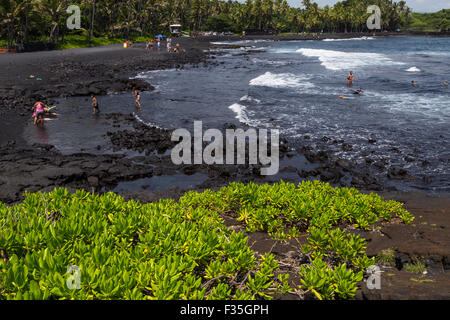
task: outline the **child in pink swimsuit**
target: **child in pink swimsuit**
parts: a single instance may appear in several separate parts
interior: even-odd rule
[[[41,115],[43,116],[45,112],[46,105],[43,103],[39,101],[35,103],[34,108],[34,115],[33,113],[34,120],[34,124],[37,124],[38,119]]]

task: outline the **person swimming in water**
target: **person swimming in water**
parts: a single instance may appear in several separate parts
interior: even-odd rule
[[[357,90],[354,90],[354,94],[357,94],[361,95],[363,92],[362,88],[358,88]]]
[[[418,85],[417,84],[417,82],[413,80],[412,82],[411,80],[411,85],[414,86]]]
[[[448,82],[446,80],[445,82],[444,80],[443,85],[447,87],[448,86]]]
[[[354,80],[354,76],[352,71],[351,71],[348,76],[347,79],[347,84],[349,88],[352,86]]]

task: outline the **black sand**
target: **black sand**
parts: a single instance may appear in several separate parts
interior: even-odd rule
[[[128,122],[134,127],[134,131],[119,131],[110,135],[111,143],[119,149],[130,149],[146,152],[148,156],[137,159],[129,159],[122,155],[62,154],[51,145],[28,145],[22,137],[24,125],[30,118],[33,103],[38,99],[50,104],[58,97],[100,95],[115,92],[129,92],[134,88],[141,90],[153,90],[152,86],[142,81],[129,79],[141,71],[169,68],[183,68],[183,64],[212,64],[204,50],[210,48],[209,41],[239,40],[228,38],[181,39],[181,48],[186,50],[179,54],[170,54],[145,51],[145,44],[137,44],[132,48],[124,49],[119,45],[70,50],[0,55],[0,176],[0,201],[10,204],[20,201],[24,191],[47,191],[59,186],[73,190],[80,188],[100,193],[122,181],[128,181],[160,175],[170,175],[180,171],[187,176],[199,173],[208,174],[208,180],[197,189],[218,188],[232,181],[249,182],[264,182],[260,176],[258,167],[240,166],[174,166],[168,157],[160,155],[171,148],[170,132],[141,126],[131,117],[125,114],[108,115],[109,123]],[[450,298],[448,287],[450,266],[449,211],[450,195],[435,196],[418,193],[402,193],[386,190],[366,172],[353,170],[352,165],[344,160],[333,159],[326,153],[310,149],[293,150],[285,143],[281,151],[282,157],[294,157],[300,154],[318,166],[312,171],[301,171],[287,167],[283,169],[297,174],[298,181],[315,177],[339,186],[345,176],[351,179],[352,185],[368,192],[376,191],[387,198],[405,202],[407,207],[418,219],[415,226],[384,226],[381,231],[365,235],[369,240],[369,251],[373,255],[386,248],[394,248],[399,262],[392,272],[396,277],[388,278],[392,286],[386,285],[381,292],[360,291],[359,298],[372,299],[402,299],[413,297],[421,299]],[[121,192],[128,199],[135,199],[146,202],[168,197],[177,198],[184,192],[178,188],[155,192],[145,191]],[[405,272],[403,266],[414,257],[420,257],[426,260],[431,271],[426,277],[426,281],[411,283],[410,278],[416,277]],[[263,252],[273,247],[273,241],[261,234],[252,234],[249,241],[256,241],[255,250]],[[295,251],[295,247],[275,248],[275,253],[284,259],[289,251]],[[287,40],[312,38],[300,37],[281,38]],[[344,37],[356,37],[354,33]],[[249,37],[257,40],[263,37]]]

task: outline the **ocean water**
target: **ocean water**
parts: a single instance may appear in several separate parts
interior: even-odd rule
[[[146,80],[156,87],[155,91],[141,93],[142,109],[136,112],[131,94],[98,97],[102,113],[118,112],[133,113],[138,120],[149,125],[172,129],[181,128],[192,130],[194,121],[202,120],[204,130],[211,128],[221,129],[227,124],[260,128],[278,129],[295,146],[311,145],[317,150],[330,150],[334,156],[347,159],[363,166],[368,158],[374,162],[383,162],[386,166],[404,168],[419,179],[396,181],[388,179],[385,173],[370,165],[370,170],[385,182],[386,186],[392,185],[402,190],[420,189],[429,192],[450,192],[450,88],[443,85],[443,81],[450,81],[450,38],[416,37],[400,37],[378,38],[365,37],[361,39],[310,41],[250,41],[245,43],[245,48],[221,50],[214,60],[217,65],[201,66],[187,66],[182,70],[170,70],[143,72],[136,76]],[[26,134],[30,141],[50,143],[67,153],[74,152],[82,146],[88,152],[97,152],[95,146],[100,142],[105,145],[101,152],[110,151],[105,134],[110,129],[102,118],[93,118],[89,100],[77,98],[60,101],[57,111],[61,113],[60,120],[48,122],[44,142],[31,124]],[[346,77],[351,70],[355,75],[354,89],[361,87],[365,92],[359,96],[346,86]],[[351,151],[342,151],[342,140],[353,147]],[[417,86],[410,85],[412,80],[417,81]],[[221,45],[237,43],[220,42]]]
[[[404,168],[419,179],[413,181],[391,182],[400,189],[418,189],[437,192],[450,192],[450,88],[443,85],[443,81],[450,81],[450,38],[412,37],[378,38],[365,37],[360,39],[276,42],[272,41],[246,42],[246,48],[221,50],[222,55],[217,57],[218,66],[140,73],[140,77],[157,86],[157,91],[144,95],[144,107],[139,116],[142,121],[170,128],[191,128],[193,120],[203,120],[204,126],[221,128],[224,122],[238,123],[260,128],[276,128],[294,144],[303,145],[307,144],[332,151],[333,155],[363,164],[367,158],[385,163],[387,167],[394,166]],[[346,85],[346,77],[351,70],[355,75],[354,89],[363,88],[363,96],[355,95]],[[344,152],[340,143],[332,144],[333,140],[341,140],[352,146],[353,150]],[[253,51],[249,56],[242,55],[247,49]],[[427,184],[422,181],[423,177],[430,179]],[[324,135],[332,140],[323,142]],[[413,80],[417,82],[417,86],[410,85]]]

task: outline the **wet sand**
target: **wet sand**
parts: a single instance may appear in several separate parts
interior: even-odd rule
[[[186,51],[180,54],[171,54],[145,51],[144,44],[136,44],[134,48],[124,49],[120,45],[70,50],[0,55],[0,68],[5,71],[0,74],[0,115],[3,124],[0,130],[0,201],[11,204],[21,201],[23,191],[48,191],[58,186],[65,187],[72,191],[81,188],[95,192],[102,192],[115,189],[126,198],[148,202],[163,198],[178,198],[184,191],[182,184],[165,190],[154,186],[140,190],[129,190],[119,183],[145,179],[141,186],[151,183],[151,177],[159,177],[161,184],[169,176],[193,177],[195,188],[200,191],[207,188],[216,189],[232,181],[264,183],[258,167],[242,166],[205,166],[173,165],[167,152],[174,145],[170,140],[170,132],[162,129],[143,127],[130,114],[116,114],[104,115],[111,128],[127,122],[128,129],[121,128],[107,135],[111,142],[117,149],[119,154],[100,154],[104,146],[98,145],[100,155],[85,153],[63,154],[50,145],[42,144],[29,145],[22,136],[26,122],[32,121],[30,117],[33,104],[38,98],[51,105],[57,98],[75,96],[102,95],[115,92],[130,92],[135,86],[141,90],[153,90],[152,85],[139,80],[129,80],[141,71],[174,68],[183,68],[184,64],[212,64],[204,50],[210,49],[209,41],[237,40],[230,37],[216,38],[180,39],[181,47]],[[352,171],[351,165],[343,160],[331,159],[326,153],[316,150],[292,150],[285,142],[280,154],[284,160],[305,157],[314,168],[296,168],[286,163],[281,170],[296,182],[306,179],[319,179],[338,185],[343,178],[351,179],[352,185],[368,192],[375,191],[386,198],[406,202],[406,207],[418,218],[412,226],[394,225],[383,226],[381,232],[364,234],[369,241],[368,250],[371,256],[387,248],[395,248],[398,263],[386,280],[387,285],[379,292],[360,291],[359,298],[364,299],[450,298],[449,282],[450,212],[450,195],[429,195],[415,192],[403,193],[386,190],[366,173]],[[415,276],[405,272],[403,266],[415,257],[420,257],[427,261],[428,272],[424,281],[411,281]],[[262,252],[273,247],[273,241],[263,234],[255,234],[250,237],[258,242],[253,249]],[[276,245],[274,250],[280,258],[290,258],[285,255],[296,247],[279,249]],[[124,150],[134,150],[142,155],[129,158]],[[247,37],[261,40],[268,37]],[[350,34],[345,37],[356,37]]]

